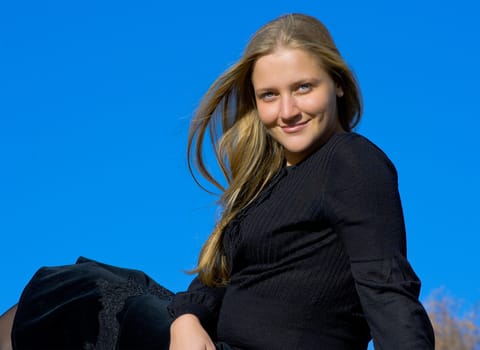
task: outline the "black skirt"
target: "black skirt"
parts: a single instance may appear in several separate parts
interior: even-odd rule
[[[38,270],[25,288],[19,302],[12,330],[12,344],[14,350],[132,350],[169,349],[169,330],[172,318],[166,309],[174,294],[157,283],[142,271],[127,269],[104,264],[80,257],[75,264],[55,267],[44,267]],[[230,349],[224,344],[217,344],[217,349]]]

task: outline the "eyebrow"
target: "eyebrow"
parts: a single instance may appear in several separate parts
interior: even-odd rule
[[[304,78],[296,81],[290,84],[290,88],[293,87],[297,87],[303,84],[308,83],[312,84],[313,85],[317,85],[324,79],[318,78]],[[268,87],[261,87],[257,89],[254,89],[254,92],[257,94],[279,90],[278,89],[274,87],[270,87],[266,86]]]

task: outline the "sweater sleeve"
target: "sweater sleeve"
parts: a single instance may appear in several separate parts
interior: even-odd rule
[[[203,327],[211,334],[215,332],[218,315],[225,291],[226,287],[208,287],[202,283],[200,279],[196,276],[191,283],[187,291],[177,293],[173,298],[171,303],[168,308],[171,315],[174,319],[184,314],[193,314],[198,317]]]
[[[365,316],[370,328],[376,350],[392,350],[399,349],[417,350],[434,349],[434,336],[431,324],[425,310],[419,301],[420,282],[408,261],[406,255],[406,241],[403,214],[398,190],[396,169],[384,153],[366,139],[356,134],[336,146],[331,158],[327,178],[327,195],[325,199],[332,224],[342,240],[350,257],[352,274]]]

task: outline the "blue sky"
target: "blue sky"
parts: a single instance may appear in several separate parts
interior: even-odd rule
[[[17,301],[24,285],[39,266],[70,264],[80,255],[117,265],[141,269],[174,291],[185,289],[191,277],[181,272],[194,266],[199,249],[212,227],[217,214],[215,199],[194,185],[186,167],[185,152],[189,120],[202,95],[217,76],[238,58],[254,30],[269,20],[289,12],[304,12],[320,18],[329,28],[341,52],[359,79],[365,103],[364,117],[357,130],[380,146],[397,166],[407,228],[409,259],[423,282],[422,299],[441,286],[453,295],[472,303],[480,299],[478,203],[480,196],[478,85],[480,78],[478,6],[473,1],[336,1],[253,1],[231,2],[87,1],[28,1],[2,2],[0,6],[0,203],[1,271],[0,312]]]

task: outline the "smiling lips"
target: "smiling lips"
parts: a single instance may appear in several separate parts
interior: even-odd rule
[[[286,133],[295,133],[304,129],[308,123],[309,123],[310,119],[308,120],[303,122],[297,123],[291,125],[287,125],[281,126],[281,129]]]

